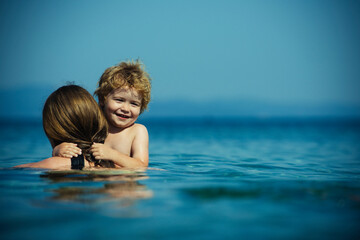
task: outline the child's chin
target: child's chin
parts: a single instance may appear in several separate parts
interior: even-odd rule
[[[125,128],[129,127],[135,123],[133,122],[129,122],[131,123],[117,124],[116,127],[121,128]]]

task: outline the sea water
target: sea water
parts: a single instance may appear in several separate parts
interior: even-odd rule
[[[94,172],[76,171],[57,172],[37,169],[10,169],[15,165],[42,160],[51,155],[51,147],[43,132],[40,121],[2,121],[0,127],[0,239],[181,239],[360,239],[360,121],[325,119],[279,119],[275,120],[241,119],[156,119],[144,121],[150,136],[150,165],[147,171],[123,171],[119,170]]]

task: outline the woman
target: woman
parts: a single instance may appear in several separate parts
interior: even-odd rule
[[[23,167],[57,169],[81,169],[84,167],[115,167],[113,163],[109,161],[96,160],[89,151],[92,143],[104,143],[108,130],[108,126],[103,114],[94,98],[82,87],[75,85],[68,85],[59,88],[49,96],[45,103],[43,110],[43,128],[53,148],[57,145],[63,142],[71,142],[76,144],[82,150],[82,154],[75,158],[53,157],[38,162],[19,165],[15,167]]]

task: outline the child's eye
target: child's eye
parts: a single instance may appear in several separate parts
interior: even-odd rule
[[[124,99],[122,99],[116,98],[118,99],[114,99],[119,102],[124,102]]]
[[[140,103],[134,102],[130,103],[134,106],[138,107],[139,105],[140,107]]]

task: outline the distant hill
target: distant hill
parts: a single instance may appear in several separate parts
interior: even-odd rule
[[[156,101],[150,104],[149,112],[146,113],[149,117],[154,116],[162,117],[173,116],[173,117],[180,116],[213,117],[265,117],[310,117],[308,116],[321,117],[331,116],[338,117],[360,117],[360,104],[344,104],[334,103],[312,104],[298,104],[285,102],[281,103],[267,102],[236,99],[238,100],[231,100],[199,102],[194,102],[186,100]]]
[[[284,102],[280,103],[250,100],[243,99],[227,100],[191,101],[186,100],[179,99],[175,100],[155,100],[150,103],[149,111],[144,113],[144,117],[148,118],[167,117],[261,117],[328,117],[360,117],[360,104],[322,103],[324,104],[305,104]],[[44,102],[50,93],[56,89],[55,87],[47,87],[31,87],[5,90],[0,88],[0,118],[41,118],[41,113]]]

